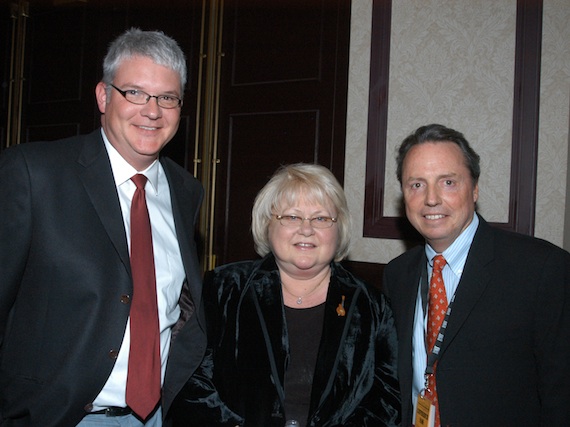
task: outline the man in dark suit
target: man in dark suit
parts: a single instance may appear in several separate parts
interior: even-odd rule
[[[176,42],[162,33],[130,29],[112,43],[103,64],[104,76],[96,88],[96,99],[102,115],[102,127],[91,134],[52,142],[28,143],[3,151],[0,163],[0,426],[61,427],[99,425],[111,418],[122,425],[160,426],[167,419],[171,401],[199,364],[205,351],[206,337],[201,298],[201,276],[193,230],[204,190],[196,179],[172,161],[159,156],[161,149],[171,140],[178,128],[186,75],[185,57]],[[135,275],[133,242],[140,234],[151,235],[146,254],[150,253],[150,273],[136,273],[145,280],[152,276],[150,298],[144,297]],[[155,346],[149,354],[153,369],[137,367],[137,356],[146,356],[147,350],[131,350],[140,335],[133,319],[136,312],[144,333],[153,332]],[[136,191],[146,199],[146,233],[131,233],[131,202]],[[140,382],[151,371],[155,382],[147,387]],[[144,174],[140,190],[130,178]],[[148,312],[141,316],[135,305],[148,304]],[[146,400],[143,411],[140,401],[129,397],[137,393]],[[144,324],[145,317],[156,319],[152,328]]]
[[[403,406],[403,425],[423,425],[416,416],[416,405],[435,414],[433,424],[453,427],[568,426],[570,421],[570,260],[568,252],[542,240],[493,228],[474,211],[478,196],[479,158],[460,132],[439,125],[428,125],[420,128],[404,140],[399,149],[397,174],[401,185],[407,217],[425,239],[426,245],[413,248],[386,265],[383,285],[394,310],[399,341],[399,369]],[[428,312],[444,308],[435,334],[435,350],[428,351]],[[430,281],[435,255],[443,255],[442,286]],[[431,288],[440,289],[442,308],[430,305]]]

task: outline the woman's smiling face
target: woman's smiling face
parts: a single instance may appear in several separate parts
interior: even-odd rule
[[[320,272],[327,268],[335,256],[338,246],[338,225],[334,222],[330,228],[314,228],[308,220],[304,220],[300,226],[283,226],[279,220],[273,217],[268,228],[269,241],[279,269],[286,272],[290,277],[307,278],[314,277]],[[276,209],[274,215],[293,215],[303,218],[312,218],[321,216],[336,217],[336,213],[331,206],[323,206],[317,203],[310,202],[302,195],[296,203],[290,206],[281,206]]]

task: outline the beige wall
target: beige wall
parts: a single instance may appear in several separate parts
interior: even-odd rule
[[[397,0],[392,3],[392,15],[386,179],[384,214],[390,216],[396,212],[400,188],[395,177],[394,150],[403,138],[421,125],[437,122],[462,131],[481,157],[480,200],[478,204],[479,211],[488,221],[507,222],[513,101],[516,0]],[[570,10],[569,0],[544,0],[537,194],[535,235],[567,248],[570,244],[570,214],[566,213],[569,179],[570,65]],[[349,258],[356,261],[385,263],[405,250],[403,243],[398,240],[362,238],[365,173],[372,0],[353,0],[348,103],[345,186],[355,221],[354,229],[355,241]]]

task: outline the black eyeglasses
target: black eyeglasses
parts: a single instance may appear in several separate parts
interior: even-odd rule
[[[148,103],[151,98],[156,98],[158,106],[167,109],[172,109],[178,107],[182,105],[182,99],[172,95],[151,95],[143,91],[135,89],[122,90],[112,84],[109,85],[117,90],[127,101],[137,105],[143,105]]]
[[[311,218],[304,218],[299,216],[293,215],[275,215],[275,218],[279,221],[282,226],[289,227],[300,227],[302,223],[306,220],[308,220],[311,226],[318,229],[330,228],[333,224],[337,222],[337,218],[330,217],[326,216],[319,216]]]

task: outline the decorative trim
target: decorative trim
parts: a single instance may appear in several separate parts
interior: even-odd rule
[[[513,123],[511,170],[508,223],[492,223],[498,227],[530,235],[534,233],[537,175],[539,107],[543,0],[517,0],[516,46],[515,51]],[[383,216],[386,152],[391,21],[392,0],[373,0],[372,22],[368,130],[363,237],[398,239],[411,241],[422,239],[403,215],[398,217]]]

